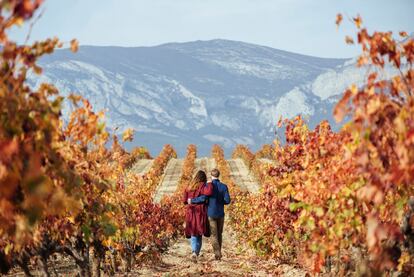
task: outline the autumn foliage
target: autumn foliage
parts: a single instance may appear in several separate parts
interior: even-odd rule
[[[396,270],[409,274],[414,273],[414,202],[413,197],[414,169],[414,40],[401,31],[399,41],[389,32],[367,32],[360,16],[351,19],[357,28],[357,38],[345,37],[348,44],[358,43],[363,51],[357,62],[358,66],[370,68],[364,86],[350,85],[334,109],[334,119],[346,121],[340,131],[334,132],[327,121],[322,121],[312,131],[300,116],[280,121],[278,127],[284,127],[286,141],[266,145],[254,155],[246,146],[237,146],[233,158],[242,158],[263,186],[258,194],[241,191],[232,179],[230,169],[220,145],[213,146],[212,155],[221,173],[221,180],[229,186],[233,201],[228,210],[231,225],[240,240],[248,243],[259,255],[301,265],[314,273],[330,271],[335,264],[337,274],[344,275],[351,271],[364,275]],[[139,159],[151,157],[145,148],[136,148],[130,153],[126,151],[116,135],[110,134],[103,120],[103,113],[94,111],[88,100],[75,95],[64,99],[53,85],[45,83],[34,89],[26,83],[28,73],[43,74],[37,63],[40,57],[66,45],[57,39],[50,39],[28,45],[19,45],[8,38],[7,31],[30,19],[41,4],[42,0],[7,0],[0,3],[0,271],[6,274],[13,266],[20,266],[27,276],[31,275],[31,264],[36,263],[45,276],[49,276],[51,257],[55,255],[71,259],[79,276],[96,276],[131,270],[134,264],[156,259],[183,230],[183,210],[180,199],[183,191],[194,175],[197,148],[193,145],[189,146],[176,193],[156,204],[153,199],[167,164],[177,154],[171,145],[165,145],[149,172],[141,176],[131,171],[130,167]],[[75,109],[65,124],[61,117],[64,101],[70,101]],[[392,68],[396,75],[383,80],[380,73],[386,68]],[[133,130],[125,130],[121,141],[132,141]],[[78,50],[78,41],[73,40],[68,43],[73,52]],[[339,26],[344,18],[339,14],[335,23]]]
[[[168,144],[155,160],[153,168],[144,176],[138,176],[127,170],[137,159],[150,156],[141,148],[129,153],[123,149],[116,136],[110,135],[102,119],[103,113],[94,111],[87,100],[73,94],[67,98],[75,108],[68,121],[64,124],[61,118],[63,99],[53,85],[44,83],[37,88],[31,88],[25,82],[30,71],[40,75],[43,70],[36,64],[39,58],[65,45],[55,38],[30,45],[19,45],[7,38],[7,30],[31,18],[42,1],[20,0],[1,1],[0,8],[1,77],[0,85],[0,268],[4,274],[13,266],[19,265],[26,274],[30,276],[30,265],[35,261],[45,276],[50,276],[50,258],[56,254],[71,258],[81,276],[98,276],[103,272],[114,272],[120,269],[127,271],[137,261],[149,255],[153,258],[178,232],[169,209],[152,202],[153,196],[164,169],[170,158],[176,156],[174,149]],[[124,141],[132,140],[132,130],[127,130],[122,136]],[[77,51],[77,43],[74,39],[70,44],[72,50]],[[107,147],[112,142],[112,148]]]
[[[363,54],[358,58],[358,66],[371,66],[364,86],[350,85],[334,109],[334,116],[339,122],[347,116],[348,120],[339,132],[332,131],[327,121],[321,122],[314,130],[310,130],[301,117],[279,121],[279,127],[284,126],[286,140],[284,144],[276,140],[270,156],[276,158],[274,165],[264,164],[255,169],[251,166],[257,163],[244,147],[237,147],[235,155],[244,159],[256,172],[263,186],[261,194],[238,198],[231,210],[231,216],[241,239],[248,242],[264,255],[296,261],[314,272],[329,271],[332,265],[336,265],[336,272],[343,275],[350,270],[362,274],[373,274],[390,270],[398,270],[408,273],[413,273],[413,249],[406,245],[412,245],[412,222],[406,211],[409,198],[413,196],[414,166],[414,40],[402,32],[403,41],[396,41],[390,32],[375,32],[371,34],[362,26],[362,19],[356,16],[353,20],[358,29],[357,42],[361,45]],[[386,79],[378,77],[384,68],[393,68],[397,75]],[[342,20],[341,15],[336,22],[340,24]],[[257,157],[264,156],[259,152]]]
[[[249,168],[251,168],[253,163],[255,159],[255,155],[249,150],[247,146],[243,145],[237,145],[233,152],[232,157],[234,159],[239,158],[243,159],[243,160],[248,167]]]

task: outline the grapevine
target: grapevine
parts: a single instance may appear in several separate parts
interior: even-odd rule
[[[278,121],[278,127],[283,128],[286,141],[275,140],[273,145],[265,145],[254,155],[247,146],[237,145],[232,158],[241,158],[260,181],[262,188],[258,195],[242,191],[232,179],[229,165],[220,146],[214,145],[211,153],[221,173],[220,179],[228,185],[233,202],[225,210],[239,240],[251,246],[259,256],[298,265],[316,274],[330,271],[334,264],[338,275],[346,275],[351,270],[360,275],[392,274],[395,270],[408,275],[414,274],[414,68],[414,40],[401,31],[399,40],[390,32],[370,32],[363,26],[361,17],[351,18],[357,29],[357,38],[346,37],[346,43],[358,43],[363,49],[356,66],[370,68],[364,85],[348,87],[333,111],[336,121],[347,120],[339,131],[335,132],[327,121],[323,121],[311,130],[301,116]],[[17,265],[29,277],[35,267],[45,276],[50,276],[57,260],[70,260],[78,276],[93,276],[123,274],[146,262],[157,261],[172,241],[182,235],[184,218],[181,196],[193,177],[197,152],[196,145],[189,145],[176,192],[156,204],[153,200],[167,165],[177,155],[172,145],[165,145],[148,172],[141,177],[130,169],[140,159],[152,159],[145,147],[137,147],[128,153],[123,144],[133,139],[133,130],[127,129],[121,136],[110,132],[104,123],[104,112],[95,111],[88,100],[74,94],[64,98],[52,84],[44,83],[34,89],[26,82],[29,74],[42,75],[39,58],[67,45],[75,53],[79,48],[76,40],[64,43],[57,39],[49,39],[28,45],[17,44],[8,37],[9,30],[30,20],[42,4],[42,0],[5,0],[0,3],[0,268],[5,275]],[[62,116],[63,103],[71,103],[75,109],[64,122]],[[393,68],[396,75],[386,79],[380,77],[385,68]],[[341,24],[343,17],[338,14],[337,25]],[[267,165],[262,159],[272,160]]]

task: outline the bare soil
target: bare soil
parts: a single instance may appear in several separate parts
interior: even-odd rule
[[[132,271],[129,276],[202,276],[285,276],[289,277],[298,276],[306,276],[306,272],[298,268],[288,265],[281,264],[273,260],[265,260],[261,259],[248,247],[239,243],[227,225],[225,226],[223,236],[223,258],[219,261],[215,260],[209,238],[203,238],[203,244],[201,253],[196,263],[191,260],[191,248],[189,240],[182,238],[178,240],[161,256],[161,260],[152,264],[145,265]]]

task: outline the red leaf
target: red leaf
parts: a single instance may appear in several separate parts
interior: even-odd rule
[[[4,162],[6,163],[10,161],[13,155],[18,153],[18,144],[17,139],[13,139],[13,140],[0,141],[0,161]]]

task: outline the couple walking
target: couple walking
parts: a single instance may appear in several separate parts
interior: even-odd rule
[[[185,232],[186,237],[190,238],[192,250],[192,260],[196,261],[201,249],[202,243],[202,236],[209,237],[211,236],[211,240],[214,252],[215,259],[220,261],[221,257],[222,237],[224,222],[224,205],[230,204],[230,197],[228,189],[226,185],[220,182],[219,178],[220,174],[219,169],[212,169],[211,174],[212,182],[207,183],[207,177],[205,172],[201,170],[197,172],[194,178],[184,193],[183,201],[186,205]]]

